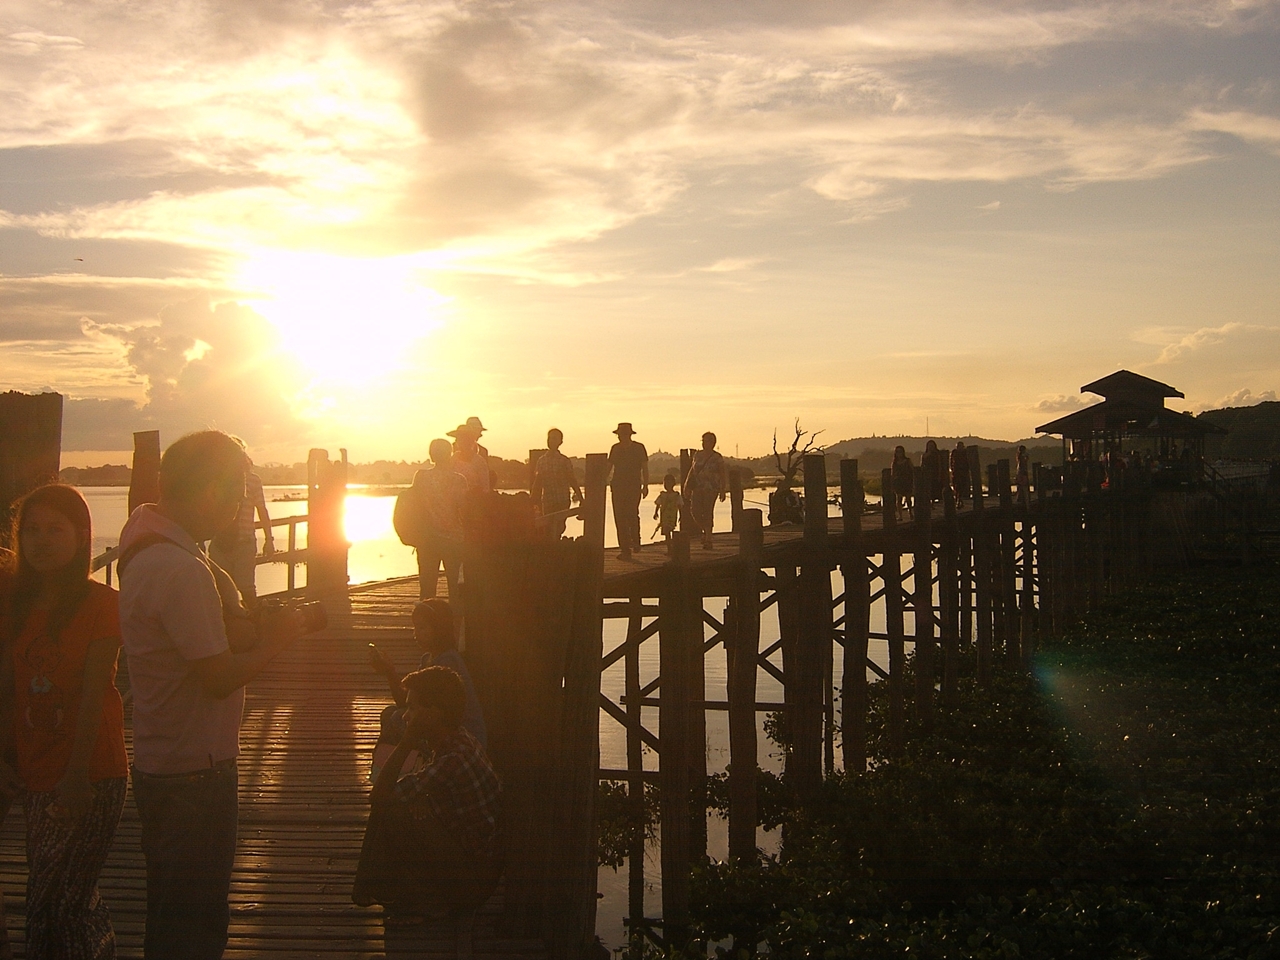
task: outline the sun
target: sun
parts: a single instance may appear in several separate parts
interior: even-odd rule
[[[425,284],[426,268],[421,256],[364,258],[305,252],[262,251],[247,257],[237,277],[238,285],[249,292],[245,298],[278,329],[284,349],[296,357],[322,384],[341,387],[366,385],[404,365],[410,347],[442,325],[448,299]]]

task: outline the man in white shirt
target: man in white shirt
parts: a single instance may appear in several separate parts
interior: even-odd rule
[[[133,787],[142,828],[142,844],[147,866],[147,915],[143,956],[150,960],[218,960],[227,942],[229,885],[236,844],[238,735],[244,698],[243,686],[303,632],[301,615],[279,611],[257,632],[225,575],[219,580],[199,545],[233,522],[244,494],[248,461],[241,441],[218,431],[206,431],[182,437],[166,450],[160,466],[160,503],[139,505],[124,527],[120,545],[120,618],[133,695]]]

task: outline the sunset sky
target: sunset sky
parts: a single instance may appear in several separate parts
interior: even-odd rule
[[[303,459],[309,446],[348,447],[353,460],[424,457],[428,442],[471,414],[483,417],[491,451],[516,458],[560,425],[571,454],[607,449],[617,420],[631,420],[650,450],[695,445],[703,429],[718,432],[722,452],[761,453],[796,417],[831,440],[876,432],[1021,437],[1079,402],[1078,386],[1123,366],[1182,388],[1190,410],[1276,398],[1280,363],[1280,3],[1111,2],[1034,4],[662,2],[355,3],[186,0],[66,3],[8,0],[0,10],[0,389],[56,389],[68,396],[63,440],[67,464],[130,448],[130,431],[159,427],[165,440],[210,424],[244,436],[258,461]]]

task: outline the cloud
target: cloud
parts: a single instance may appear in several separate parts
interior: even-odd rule
[[[145,239],[232,250],[248,245],[370,254],[439,249],[458,268],[530,275],[530,261],[555,246],[587,241],[665,208],[688,187],[690,170],[784,164],[793,182],[840,206],[844,221],[880,218],[908,206],[911,183],[1032,180],[1056,187],[1155,177],[1216,155],[1205,135],[1220,131],[1273,144],[1278,120],[1241,105],[1208,102],[1195,86],[1137,92],[1134,107],[1105,109],[1065,92],[965,101],[959,68],[1038,64],[1085,44],[1122,41],[1159,31],[1175,34],[1245,31],[1250,15],[1226,5],[1085,4],[1065,7],[895,5],[833,12],[810,4],[785,12],[721,11],[714,20],[669,4],[385,3],[341,7],[196,3],[175,14],[169,6],[143,2],[98,15],[90,6],[31,11],[43,57],[0,67],[0,86],[9,96],[0,147],[64,144],[94,150],[122,142],[144,144],[160,182],[134,184],[134,194],[10,214],[6,222],[51,236]]]
[[[146,401],[140,412],[143,420],[171,436],[212,425],[235,433],[257,446],[305,439],[310,427],[293,403],[305,384],[294,363],[280,351],[275,329],[253,310],[233,302],[211,303],[207,296],[199,296],[163,308],[156,322],[128,329],[114,328],[103,331],[125,344],[129,366],[146,381]]]
[[[1231,407],[1243,407],[1256,405],[1263,402],[1273,402],[1278,400],[1276,390],[1265,390],[1255,395],[1250,388],[1242,388],[1232,393],[1227,395],[1214,402],[1208,409],[1217,409]]]
[[[1183,360],[1191,354],[1223,344],[1232,339],[1238,339],[1249,334],[1280,335],[1280,327],[1247,324],[1239,322],[1230,322],[1218,327],[1203,327],[1185,335],[1178,340],[1165,346],[1154,363],[1158,365],[1171,363]]]
[[[1102,398],[1091,396],[1083,396],[1078,394],[1068,395],[1059,394],[1053,397],[1041,399],[1031,409],[1040,414],[1066,413],[1086,408],[1100,402]]]
[[[194,429],[213,425],[237,433],[253,446],[304,443],[313,428],[302,405],[309,385],[295,358],[284,351],[275,328],[254,310],[230,300],[214,301],[209,292],[160,281],[94,285],[85,278],[42,278],[45,283],[0,282],[0,309],[39,295],[40,289],[64,294],[61,311],[45,322],[34,316],[0,325],[0,355],[9,385],[30,391],[50,382],[68,397],[64,433],[65,449],[127,449],[133,430],[158,429],[169,440]]]

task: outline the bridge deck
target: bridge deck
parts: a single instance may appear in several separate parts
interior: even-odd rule
[[[667,547],[662,541],[646,541],[642,549],[627,560],[622,558],[617,548],[606,549],[604,563],[606,597],[624,597],[648,587],[652,596],[652,576],[669,561]],[[707,551],[696,538],[690,544],[690,564],[695,575],[705,575],[714,578],[718,569],[737,555],[739,548],[738,535],[731,532],[713,533],[713,548]],[[798,524],[763,527],[765,561],[776,559],[801,543],[804,529]],[[875,552],[883,532],[883,517],[878,507],[872,512],[865,513],[862,518],[862,530],[871,552]],[[827,523],[830,536],[837,539],[842,536],[843,520],[839,517],[831,517]],[[905,540],[910,538],[915,524],[908,520],[898,524]],[[983,504],[987,511],[995,511],[999,505],[998,497],[986,496]],[[956,513],[964,518],[973,514],[973,503],[970,499]],[[935,521],[941,517],[941,505],[933,506]]]
[[[240,839],[231,894],[232,916],[228,958],[314,958],[453,957],[455,948],[453,927],[446,921],[383,930],[380,908],[356,908],[349,894],[368,809],[366,777],[380,710],[389,702],[384,682],[374,676],[365,659],[365,643],[373,639],[398,664],[410,669],[418,655],[409,631],[408,611],[417,594],[416,582],[394,581],[374,589],[354,589],[348,609],[334,609],[333,626],[318,639],[302,640],[249,688],[241,738]],[[121,958],[140,957],[145,904],[143,863],[139,845],[139,825],[131,794],[100,886],[113,915]],[[23,957],[23,912],[25,892],[21,810],[13,809],[0,830],[0,874],[16,956]],[[536,959],[545,955],[540,942],[501,940],[496,932],[498,905],[492,902],[477,918],[473,940],[476,955]]]

